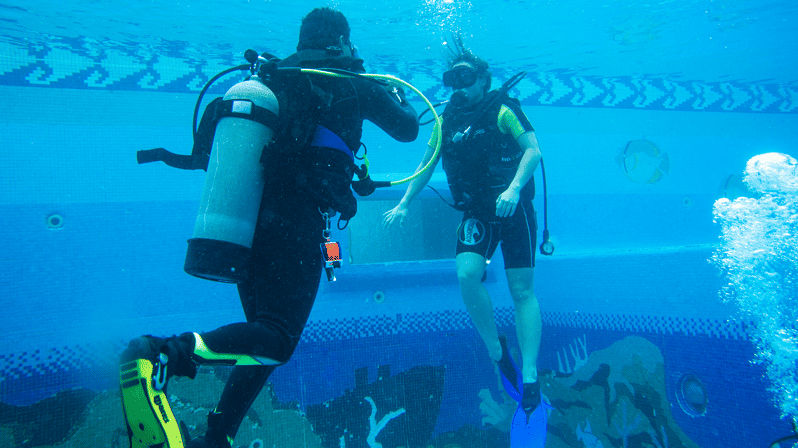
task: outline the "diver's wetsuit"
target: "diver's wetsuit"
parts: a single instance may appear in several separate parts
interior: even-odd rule
[[[534,262],[537,225],[532,200],[534,196],[534,182],[531,178],[521,190],[521,197],[514,215],[502,218],[496,216],[496,200],[510,186],[524,154],[515,140],[523,133],[534,130],[517,101],[504,95],[491,105],[492,100],[501,92],[493,91],[486,94],[480,103],[472,106],[456,107],[449,106],[443,115],[441,159],[455,204],[464,214],[462,223],[458,230],[457,254],[464,252],[475,252],[489,260],[501,240],[506,268],[534,267]],[[455,135],[464,131],[470,125],[469,135],[459,140]]]
[[[322,212],[331,207],[347,218],[354,214],[355,201],[349,185],[352,175],[351,159],[343,150],[325,148],[324,138],[306,144],[304,136],[291,135],[290,125],[286,125],[268,148],[264,158],[267,174],[253,245],[247,280],[237,286],[247,322],[231,324],[200,335],[206,346],[214,352],[252,355],[276,360],[275,366],[235,366],[209,424],[209,431],[222,431],[233,438],[245,414],[270,375],[278,365],[288,361],[298,343],[316,296],[322,268],[320,245],[325,227]],[[398,141],[412,142],[418,135],[418,120],[416,112],[404,99],[404,94],[364,79],[312,76],[312,83],[323,90],[330,100],[328,109],[321,118],[320,125],[333,132],[354,152],[359,148],[363,119],[371,121]],[[318,50],[305,50],[282,61],[281,66],[332,67],[362,71],[361,61],[349,58],[320,59]],[[281,104],[281,116],[285,106]]]

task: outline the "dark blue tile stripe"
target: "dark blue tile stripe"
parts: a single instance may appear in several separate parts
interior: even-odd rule
[[[544,312],[542,316],[543,324],[548,327],[580,328],[670,335],[701,336],[724,339],[749,340],[752,323],[743,321],[666,317],[561,313]],[[460,330],[473,327],[466,312],[448,310],[430,313],[406,314],[391,316],[372,316],[360,318],[348,318],[310,322],[302,335],[302,342],[323,342],[391,335]],[[68,370],[91,367],[107,363],[109,356],[106,349],[83,345],[79,346],[60,347],[12,354],[0,355],[0,381]],[[514,325],[513,308],[505,307],[496,310],[497,325],[507,327]],[[125,344],[121,340],[116,348],[121,351]]]

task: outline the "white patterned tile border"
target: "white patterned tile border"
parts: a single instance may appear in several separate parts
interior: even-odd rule
[[[554,71],[550,72],[531,72],[510,92],[526,106],[594,107],[649,110],[736,112],[798,113],[798,86],[794,84],[684,81],[651,76],[607,77],[583,76]],[[119,49],[113,48],[97,53],[63,44],[50,48],[43,46],[20,46],[0,41],[0,85],[80,89],[137,90],[155,92],[197,93],[210,78],[223,69],[244,61],[190,60],[166,55],[128,54]],[[369,65],[370,72],[395,74],[416,85],[429,99],[439,101],[445,99],[448,92],[437,83],[438,76],[424,67],[438,67],[435,63],[410,65],[382,64]],[[211,94],[221,94],[242,76],[229,75],[212,88]],[[493,85],[497,86],[515,73],[496,71]]]

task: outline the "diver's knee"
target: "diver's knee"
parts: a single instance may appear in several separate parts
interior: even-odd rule
[[[473,285],[480,284],[484,273],[484,269],[482,270],[476,269],[472,267],[467,267],[465,268],[461,268],[457,270],[457,274],[458,280],[461,285]]]
[[[291,345],[282,344],[278,347],[266,347],[268,346],[258,344],[253,347],[251,352],[251,356],[256,359],[267,360],[266,364],[279,366],[288,362],[292,356],[297,344]]]
[[[511,288],[510,293],[514,303],[517,306],[528,306],[537,304],[537,299],[535,294],[533,290],[529,288]]]
[[[277,325],[269,320],[260,320],[255,322],[259,324],[264,331],[263,336],[268,335],[268,337],[260,338],[252,347],[252,354],[260,358],[267,358],[277,362],[279,366],[289,361],[298,345],[301,335],[292,335],[285,326]]]

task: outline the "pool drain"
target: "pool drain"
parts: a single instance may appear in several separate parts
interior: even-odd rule
[[[50,214],[46,219],[46,224],[48,229],[53,230],[57,230],[62,228],[64,220],[62,216],[58,214]]]

